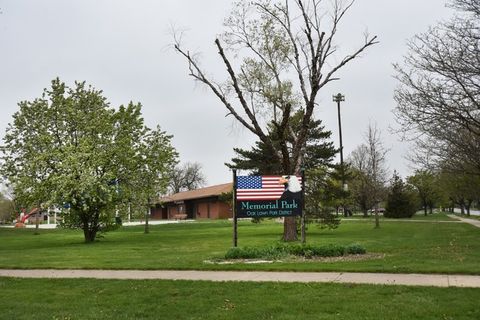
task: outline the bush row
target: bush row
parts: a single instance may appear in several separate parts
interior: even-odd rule
[[[225,255],[225,259],[276,259],[290,255],[308,258],[321,257],[336,257],[348,254],[366,254],[366,249],[358,244],[353,244],[345,246],[337,245],[333,244],[320,246],[297,244],[288,244],[278,243],[276,244],[265,248],[247,247],[242,247],[244,248],[236,247],[230,248]]]

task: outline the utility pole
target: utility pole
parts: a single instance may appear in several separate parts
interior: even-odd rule
[[[337,95],[333,95],[333,102],[337,102],[338,118],[339,131],[340,149],[340,158],[342,186],[343,191],[347,191],[347,186],[345,180],[344,162],[343,155],[343,144],[342,137],[341,116],[341,110],[340,112],[341,102],[345,102],[345,97],[343,94],[339,93]],[[345,217],[347,214],[345,211],[346,207],[343,203],[343,213]]]

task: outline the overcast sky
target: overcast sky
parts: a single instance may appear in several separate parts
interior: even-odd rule
[[[113,107],[130,102],[142,102],[147,125],[153,127],[159,124],[161,128],[174,136],[173,143],[179,152],[181,161],[201,162],[209,184],[228,182],[232,175],[223,164],[233,157],[232,147],[247,147],[253,143],[254,137],[227,118],[224,108],[209,91],[189,78],[185,61],[168,47],[172,43],[171,26],[186,28],[185,46],[202,53],[202,65],[220,80],[224,79],[225,73],[216,54],[213,41],[222,31],[222,20],[229,14],[232,1],[226,0],[80,0],[0,0],[0,137],[2,138],[19,101],[30,100],[40,96],[44,88],[57,76],[71,86],[75,80],[84,81],[103,91]],[[342,106],[342,120],[345,157],[362,142],[369,122],[378,123],[385,146],[391,150],[387,157],[390,171],[396,169],[404,176],[410,173],[406,159],[407,146],[389,132],[388,127],[395,125],[391,111],[395,106],[393,91],[396,85],[392,63],[401,61],[406,51],[406,40],[452,14],[443,0],[357,0],[340,28],[339,43],[346,51],[361,43],[364,31],[377,36],[380,42],[340,72],[341,79],[323,89],[316,114],[333,133],[334,142],[338,146],[338,130],[336,108],[331,95],[341,91],[347,97]]]

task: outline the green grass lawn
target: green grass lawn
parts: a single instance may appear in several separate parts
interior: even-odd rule
[[[231,282],[219,283],[195,281],[125,280],[60,279],[22,279],[0,278],[0,290],[2,298],[0,302],[0,319],[131,319],[334,319],[338,320],[387,319],[391,320],[432,319],[480,319],[480,307],[478,300],[480,289],[442,288],[330,284],[294,284]]]
[[[439,212],[432,214],[428,214],[425,216],[423,211],[418,211],[414,216],[410,218],[392,219],[388,218],[384,218],[383,215],[380,215],[380,220],[385,222],[406,221],[417,220],[438,221],[450,221],[454,220],[447,216],[447,213],[443,212]],[[365,218],[362,213],[356,213],[350,217],[340,217],[344,220],[358,219],[367,220],[374,220],[375,216],[372,214]]]
[[[40,230],[41,235],[34,235],[32,229],[0,229],[0,268],[61,268],[140,269],[259,270],[397,272],[480,274],[480,252],[479,229],[467,224],[460,223],[418,222],[381,222],[381,229],[373,229],[373,221],[344,221],[337,230],[322,230],[311,224],[307,234],[309,244],[346,244],[357,243],[365,247],[368,252],[384,254],[384,258],[379,258],[361,261],[326,262],[314,261],[297,262],[287,261],[268,264],[254,264],[214,265],[205,263],[206,260],[223,256],[232,243],[232,222],[222,221],[185,223],[151,226],[151,234],[143,234],[143,227],[126,227],[109,233],[98,242],[91,244],[83,244],[83,235],[80,231],[60,230]],[[283,224],[266,221],[257,225],[243,220],[239,226],[239,246],[267,246],[279,240],[283,229]]]

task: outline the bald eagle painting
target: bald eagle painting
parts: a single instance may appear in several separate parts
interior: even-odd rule
[[[302,186],[297,176],[293,175],[289,175],[287,176],[282,176],[279,181],[279,183],[284,185],[285,186],[285,190],[282,195],[281,194],[280,200],[284,199],[293,200],[301,200],[302,196]]]

